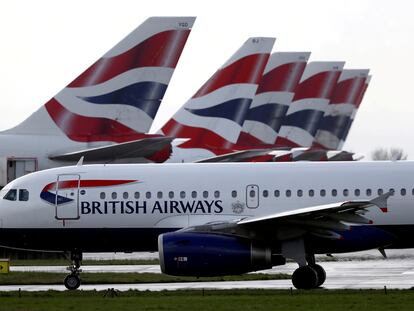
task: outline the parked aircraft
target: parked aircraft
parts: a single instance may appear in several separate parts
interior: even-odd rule
[[[298,288],[314,288],[322,285],[325,279],[325,271],[315,261],[314,255],[357,251],[376,248],[399,248],[414,247],[413,234],[414,162],[324,162],[256,163],[170,164],[81,165],[51,169],[26,175],[11,182],[0,192],[0,243],[1,247],[70,252],[73,263],[71,274],[65,278],[66,288],[75,289],[80,285],[79,270],[83,252],[159,251],[161,268],[164,273],[175,275],[207,276],[245,273],[284,264],[286,259],[293,259],[300,266],[292,275],[293,285]]]
[[[195,20],[195,17],[153,17],[148,19],[114,47],[38,110],[20,124],[15,127],[0,133],[0,187],[17,177],[33,171],[77,162],[81,156],[85,156],[85,160],[96,163],[107,162],[133,162],[137,159],[163,161],[169,157],[171,138],[145,134],[150,128]]]

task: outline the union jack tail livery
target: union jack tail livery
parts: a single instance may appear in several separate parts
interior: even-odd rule
[[[284,119],[283,123],[276,141],[276,145],[287,147],[310,147],[314,139],[320,119],[322,118],[328,105],[331,96],[343,68],[345,62],[312,62],[307,65],[303,75],[298,85],[295,90],[295,94]]]
[[[304,71],[305,67],[311,52],[278,52],[272,54],[265,69],[257,91],[246,117],[238,142],[239,145],[245,145],[252,146],[266,144],[272,145],[274,144],[283,119],[293,98],[295,89]]]
[[[21,124],[11,129],[6,133],[19,134],[42,134],[63,136],[74,142],[88,143],[97,142],[112,142],[119,143],[139,139],[143,137],[142,133],[148,132],[168,85],[195,20],[195,17],[151,17],[110,50],[91,66]]]
[[[339,145],[338,149],[342,149],[343,146],[348,135],[353,122],[360,105],[362,102],[363,98],[371,80],[372,76],[370,74],[366,79],[364,85],[364,86],[353,108],[353,110],[342,136]]]
[[[201,148],[215,153],[219,150],[227,149],[237,142],[245,116],[249,108],[258,86],[275,40],[274,38],[249,38],[243,45],[184,105],[160,130],[166,136],[189,139],[178,147],[182,148]]]
[[[320,122],[313,145],[312,147],[333,150],[339,149],[340,141],[344,139],[344,135],[351,120],[352,115],[359,105],[358,101],[362,100],[362,96],[361,96],[365,89],[365,85],[369,70],[349,70],[347,69],[342,71],[337,84],[332,94],[331,99],[324,116]]]

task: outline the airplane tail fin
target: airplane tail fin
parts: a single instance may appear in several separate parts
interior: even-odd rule
[[[361,95],[365,88],[365,83],[368,76],[369,69],[354,70],[344,69],[332,94],[331,99],[324,116],[320,122],[312,147],[333,150],[337,150],[340,144],[354,111],[358,105],[358,101],[361,99]]]
[[[319,122],[324,114],[333,90],[337,82],[345,62],[312,62],[308,63],[299,83],[295,90],[295,94],[284,119],[276,141],[276,146],[293,147],[310,147],[314,139]]]
[[[338,149],[341,150],[345,142],[356,115],[361,104],[364,96],[371,80],[372,79],[372,75],[368,75],[368,76],[365,81],[364,86],[357,99],[351,115],[347,122],[346,128],[345,129],[343,133],[339,144]]]
[[[17,134],[48,134],[65,136],[74,141],[81,142],[108,141],[121,142],[136,138],[148,131],[158,109],[193,25],[196,17],[151,17],[133,31],[105,54],[31,116],[20,124],[7,132]]]
[[[189,140],[179,146],[180,148],[225,149],[236,142],[240,133],[242,125],[255,93],[275,40],[274,38],[249,38],[237,52],[190,98],[161,129],[161,133],[168,136],[180,138],[189,138]]]
[[[257,91],[246,117],[238,142],[239,145],[249,145],[274,144],[284,116],[294,95],[294,91],[305,69],[306,64],[310,56],[310,52],[276,52],[271,55],[265,69]]]

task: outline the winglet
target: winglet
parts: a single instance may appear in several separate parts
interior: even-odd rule
[[[84,157],[85,156],[81,156],[81,157],[77,163],[77,166],[82,166],[83,165]]]
[[[388,198],[394,194],[394,191],[390,190],[392,191],[390,191],[379,196],[370,201],[371,204],[375,205],[380,208],[380,210],[384,213],[388,212],[387,203]]]

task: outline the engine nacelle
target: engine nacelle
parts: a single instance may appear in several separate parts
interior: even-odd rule
[[[272,266],[285,264],[285,258],[281,256],[272,256],[271,248],[246,238],[220,234],[189,232],[174,232],[160,235],[158,241],[158,246],[161,270],[166,274],[180,276],[217,276],[239,274],[271,268]]]

